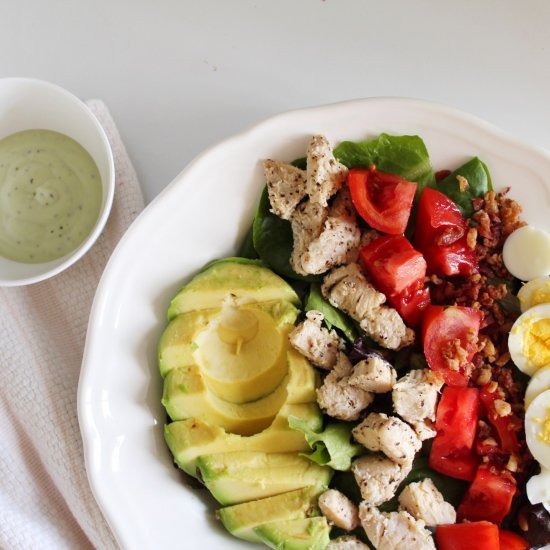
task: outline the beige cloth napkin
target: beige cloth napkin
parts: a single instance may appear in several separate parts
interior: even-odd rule
[[[77,417],[77,390],[88,318],[95,291],[106,263],[119,239],[143,207],[143,200],[136,175],[111,116],[102,101],[92,100],[87,103],[106,131],[114,154],[116,174],[116,192],[112,211],[105,230],[90,251],[71,268],[47,281],[26,287],[0,289],[0,548],[4,550],[116,548],[116,543],[92,495],[85,470],[82,444]]]

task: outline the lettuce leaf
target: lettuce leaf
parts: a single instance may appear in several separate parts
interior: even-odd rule
[[[363,446],[351,443],[351,431],[354,425],[346,423],[338,422],[329,423],[322,432],[318,432],[311,430],[306,421],[294,416],[289,416],[288,420],[290,428],[304,433],[306,439],[312,450],[310,453],[300,453],[306,457],[320,465],[325,465],[340,471],[348,471],[351,467],[352,459],[363,451]]]

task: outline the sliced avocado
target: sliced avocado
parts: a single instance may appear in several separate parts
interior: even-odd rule
[[[233,299],[236,304],[278,301],[287,301],[300,308],[300,302],[299,298],[291,286],[275,273],[252,260],[234,259],[228,258],[210,264],[183,287],[172,301],[168,313],[169,320],[182,313],[218,307],[226,300]]]
[[[202,455],[197,458],[197,467],[200,474],[200,478],[216,499],[223,505],[230,505],[264,498],[310,486],[318,486],[327,487],[334,471],[329,467],[320,466],[308,459],[296,453],[272,453],[243,451],[239,452]]]
[[[276,390],[265,397],[248,403],[237,404],[221,399],[205,385],[200,368],[195,366],[171,370],[165,378],[162,402],[168,414],[172,420],[181,420],[193,417],[221,427],[229,432],[244,435],[252,435],[261,431],[269,426],[287,399],[287,384],[289,376],[286,377]]]
[[[292,350],[288,351],[288,374],[275,391],[260,399],[246,403],[238,404],[221,399],[210,389],[203,376],[203,371],[196,365],[171,370],[165,378],[162,402],[171,420],[181,420],[192,417],[221,427],[229,432],[244,435],[252,435],[267,428],[285,403],[295,404],[311,402],[315,400],[318,375],[304,357]]]
[[[288,404],[283,406],[270,426],[263,431],[251,436],[244,436],[228,433],[221,427],[193,418],[173,422],[165,426],[165,438],[177,464],[186,472],[192,476],[196,476],[196,460],[198,456],[223,452],[248,451],[279,452],[298,452],[310,450],[302,432],[290,429],[288,425],[288,416],[295,415],[306,420],[314,430],[319,430],[322,425],[322,415],[316,403]]]
[[[189,312],[181,315],[173,319],[168,325],[164,331],[159,341],[158,350],[158,360],[160,373],[164,377],[171,369],[184,366],[191,365],[195,363],[194,353],[197,348],[196,339],[198,335],[208,327],[209,323],[219,315],[221,311],[220,307],[207,310]]]
[[[325,517],[308,517],[310,518],[288,520],[271,522],[261,525],[253,530],[254,532],[264,544],[273,549],[280,550],[325,550],[330,541],[330,527]]]
[[[252,501],[223,508],[218,511],[219,516],[223,524],[230,533],[239,538],[253,542],[262,542],[260,536],[254,532],[256,528],[267,522],[291,520],[319,516],[317,504],[318,497],[326,488],[314,486],[305,488],[258,500]]]

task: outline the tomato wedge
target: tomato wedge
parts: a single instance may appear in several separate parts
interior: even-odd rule
[[[481,321],[481,315],[479,311],[472,308],[457,306],[443,306],[429,305],[425,311],[422,324],[422,335],[424,351],[428,363],[431,369],[440,372],[448,385],[462,387],[468,385],[470,363],[477,348],[476,344]]]
[[[498,391],[489,392],[490,384],[481,387],[480,398],[486,411],[489,422],[493,425],[497,432],[500,442],[500,446],[503,451],[507,453],[518,453],[519,449],[519,444],[516,432],[513,426],[517,425],[519,420],[511,413],[503,417],[497,412],[495,402],[502,399]]]
[[[474,480],[466,492],[457,510],[457,516],[458,520],[480,521],[484,520],[493,522],[498,525],[510,511],[512,500],[516,490],[516,482],[509,470],[501,470],[493,466],[482,464],[478,468]]]
[[[378,289],[388,296],[399,293],[419,280],[423,281],[426,274],[426,262],[421,253],[415,250],[410,242],[403,235],[386,235],[373,240],[360,250],[360,257],[364,268]]]
[[[529,550],[530,544],[523,538],[517,534],[510,531],[504,530],[499,530],[499,538],[500,550]]]
[[[499,531],[497,526],[486,521],[466,523],[442,525],[438,525],[436,531],[436,537],[437,545],[440,550],[499,550]]]
[[[455,203],[443,193],[431,188],[425,188],[422,192],[418,206],[417,220],[415,231],[415,247],[424,254],[427,264],[429,273],[449,276],[458,275],[469,275],[478,271],[478,265],[475,251],[469,248],[467,244],[467,237],[468,225]]]
[[[404,319],[407,324],[414,327],[420,322],[423,311],[430,302],[429,288],[425,287],[424,280],[426,272],[426,263],[421,253],[415,250],[410,242],[403,235],[385,235],[374,240],[360,250],[360,258],[363,268],[370,278],[377,289],[384,293],[390,303]]]
[[[451,477],[470,481],[474,479],[480,459],[473,451],[479,414],[479,403],[478,390],[474,388],[459,388],[447,386],[443,390],[436,414],[436,429],[437,433],[433,441],[429,458],[429,464],[432,469]]]
[[[348,183],[354,205],[360,216],[373,228],[388,234],[397,235],[404,233],[408,222],[417,185],[398,176],[378,171],[374,164],[366,169],[350,169],[348,176]]]

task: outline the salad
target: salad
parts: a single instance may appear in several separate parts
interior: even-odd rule
[[[223,506],[217,515],[233,535],[276,548],[484,548],[535,548],[550,543],[549,487],[550,455],[550,360],[547,341],[550,336],[550,287],[545,266],[533,266],[534,279],[524,285],[513,275],[526,266],[504,261],[503,249],[510,234],[523,250],[533,241],[532,230],[521,219],[521,206],[508,196],[508,189],[495,193],[487,166],[476,157],[452,171],[433,172],[426,147],[419,137],[382,135],[370,141],[341,143],[333,150],[325,136],[312,137],[305,158],[293,162],[265,160],[266,185],[240,256],[211,263],[176,295],[169,309],[169,324],[159,344],[159,363],[165,382],[163,401],[169,415],[165,436],[179,467],[201,480]]]

